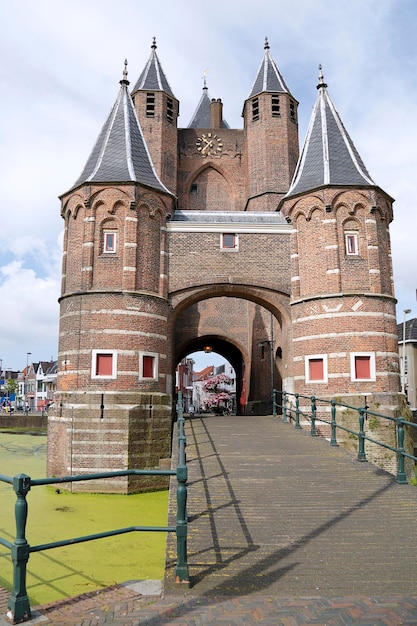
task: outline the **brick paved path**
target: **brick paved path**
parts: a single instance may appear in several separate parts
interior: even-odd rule
[[[163,598],[143,596],[135,587],[120,585],[105,591],[89,594],[47,607],[39,607],[42,623],[89,626],[108,624],[138,625],[145,624],[260,624],[294,626],[303,624],[336,626],[350,624],[367,626],[417,624],[416,555],[417,488],[397,485],[391,476],[366,463],[358,463],[342,450],[270,417],[196,417],[186,422],[189,471],[189,558],[191,589],[174,584],[174,537],[169,537],[165,591]],[[175,492],[171,498],[171,510],[175,502]]]

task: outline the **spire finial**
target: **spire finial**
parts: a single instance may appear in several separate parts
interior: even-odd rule
[[[319,77],[318,75],[319,84],[317,85],[317,89],[326,88],[327,88],[327,84],[324,82],[324,78],[321,64],[320,63],[318,67],[319,69]]]
[[[151,49],[156,50],[157,46],[156,42],[156,38],[154,35],[151,47]]]
[[[264,48],[266,50],[270,48],[268,40],[268,37],[265,37],[265,41]]]
[[[125,59],[124,64],[123,77],[121,81],[120,82],[121,85],[129,85],[130,83],[127,78],[128,74],[128,72],[127,67],[128,63],[127,59]]]
[[[207,90],[207,85],[206,78],[209,70],[210,69],[206,68],[203,73],[203,90]]]

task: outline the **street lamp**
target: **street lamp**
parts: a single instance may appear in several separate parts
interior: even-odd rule
[[[406,334],[406,316],[411,313],[411,309],[404,309],[403,312],[404,313],[403,324],[402,353],[402,393],[405,394],[405,376],[406,372],[405,365],[405,346],[406,338],[405,340]]]
[[[28,412],[28,408],[27,393],[27,389],[28,369],[28,358],[31,354],[31,352],[27,352],[26,355],[27,356],[26,361],[25,381],[25,405],[24,410],[27,415]]]

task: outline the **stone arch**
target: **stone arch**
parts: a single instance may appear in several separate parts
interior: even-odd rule
[[[288,378],[291,367],[291,337],[289,297],[283,294],[251,285],[209,285],[193,287],[171,295],[172,315],[170,327],[172,334],[174,367],[187,354],[201,349],[208,340],[214,351],[223,355],[233,366],[237,375],[237,396],[240,400],[240,412],[244,413],[246,404],[251,407],[251,397],[260,396],[264,406],[261,409],[258,402],[255,412],[262,412],[270,401],[272,379],[280,389],[283,378]],[[260,343],[267,344],[267,350],[272,350],[272,370],[270,357],[260,362]]]
[[[186,201],[186,205],[183,209],[190,210],[221,211],[233,211],[235,207],[233,186],[227,173],[220,167],[215,166],[211,163],[202,166],[192,173],[186,182],[185,187],[187,191],[185,195]]]

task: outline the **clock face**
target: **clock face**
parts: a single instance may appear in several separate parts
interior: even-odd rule
[[[213,156],[218,155],[221,153],[223,146],[221,139],[215,134],[209,132],[206,134],[202,134],[202,136],[197,139],[196,145],[198,150],[202,156]]]

